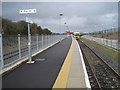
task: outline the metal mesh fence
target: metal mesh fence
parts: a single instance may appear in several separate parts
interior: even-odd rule
[[[116,32],[120,32],[120,27],[118,28],[112,28],[110,29],[97,31],[89,33],[90,34],[98,34],[107,33]]]
[[[19,58],[18,55],[18,40],[17,36],[12,36],[8,37],[10,36],[4,36],[3,34],[3,55],[4,65],[6,65],[10,63],[10,62],[14,62],[13,61],[18,59]],[[13,56],[14,55],[14,57],[10,57]]]
[[[21,53],[21,57],[27,57],[28,55],[28,37],[24,35],[22,36],[20,36],[20,43]]]
[[[7,36],[3,35],[2,38],[0,36],[0,42],[4,43],[2,44],[0,44],[0,57],[2,59],[1,56],[3,55],[3,60],[3,62],[1,62],[0,62],[1,64],[0,65],[3,63],[3,67],[1,66],[2,68],[8,67],[9,66],[13,64],[26,57],[28,57],[29,52],[28,51],[28,36],[23,35],[13,36]],[[57,42],[66,37],[66,35],[34,35],[32,36],[31,37],[31,53],[33,54],[40,50],[41,50]]]

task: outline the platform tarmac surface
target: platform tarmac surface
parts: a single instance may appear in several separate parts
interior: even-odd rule
[[[62,64],[63,64],[68,52],[72,41],[71,37],[69,37],[65,39],[59,43],[37,55],[34,58],[33,56],[33,60],[35,60],[37,61],[33,64],[27,64],[26,62],[21,65],[12,71],[3,76],[2,81],[2,85],[3,87],[1,88],[52,88],[53,84],[54,84],[57,77],[62,66]],[[44,59],[46,60],[41,60]]]

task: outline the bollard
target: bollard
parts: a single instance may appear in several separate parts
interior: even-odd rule
[[[18,34],[18,44],[19,56],[19,61],[21,58],[21,45],[20,34]]]
[[[1,65],[0,69],[2,70],[4,66],[3,55],[3,47],[2,38],[2,34],[0,34],[0,55]]]

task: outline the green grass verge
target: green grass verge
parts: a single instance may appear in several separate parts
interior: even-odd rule
[[[109,46],[105,46],[101,45],[98,43],[94,41],[90,41],[90,40],[84,38],[80,38],[80,40],[82,40],[92,45],[100,50],[102,50],[102,52],[111,56],[117,59],[118,59],[118,54],[120,53],[113,51],[115,50],[110,49],[110,47]]]

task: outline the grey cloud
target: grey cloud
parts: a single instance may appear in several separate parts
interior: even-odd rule
[[[14,21],[23,20],[23,19],[25,20],[26,15],[21,15],[19,14],[19,10],[23,9],[32,8],[36,8],[37,10],[37,14],[33,14],[29,16],[31,20],[35,22],[43,27],[47,27],[53,31],[58,32],[59,32],[59,13],[63,13],[64,14],[62,17],[62,23],[63,33],[66,29],[67,30],[64,26],[64,22],[67,22],[68,26],[69,26],[70,30],[75,31],[87,32],[94,31],[96,30],[96,31],[101,29],[101,24],[104,24],[107,28],[111,28],[112,26],[117,27],[117,25],[118,3],[116,2],[33,2],[29,3],[25,2],[4,2],[2,6],[3,6],[3,17],[6,18],[10,19]],[[97,26],[97,29],[95,27],[93,26]]]

